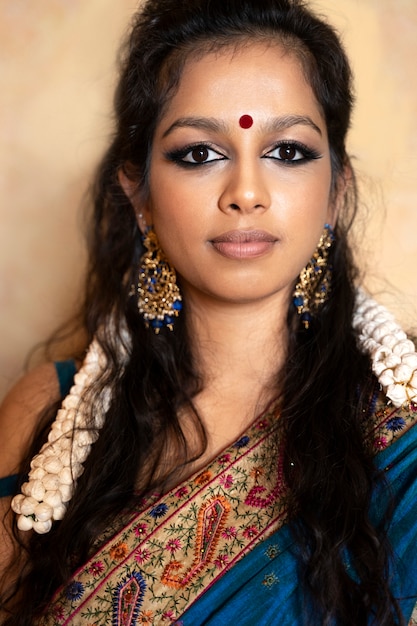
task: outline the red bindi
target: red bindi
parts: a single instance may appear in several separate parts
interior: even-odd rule
[[[239,125],[244,129],[249,129],[253,124],[253,118],[249,115],[242,115],[239,120]]]

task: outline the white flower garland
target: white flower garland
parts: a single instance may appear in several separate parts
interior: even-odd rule
[[[359,339],[361,347],[371,358],[372,368],[382,387],[385,394],[396,408],[406,404],[417,403],[417,355],[415,346],[398,324],[393,316],[387,309],[365,294],[362,290],[358,290],[353,321],[353,326],[359,333]]]
[[[83,406],[83,390],[94,381],[106,365],[106,359],[97,341],[92,341],[81,369],[74,377],[74,384],[59,410],[46,442],[39,453],[32,460],[28,480],[22,487],[22,492],[12,500],[12,508],[18,515],[17,525],[20,530],[33,530],[41,534],[50,532],[53,520],[62,520],[75,488],[76,482],[83,471],[83,464],[87,458],[92,445],[97,439],[110,403],[110,389],[105,389],[103,393],[103,413],[95,415],[94,424],[87,429]],[[415,347],[385,307],[377,303],[358,289],[353,326],[359,333],[360,346],[371,356],[373,370],[388,397],[396,407],[417,401],[417,356]]]
[[[83,364],[74,377],[74,384],[65,398],[48,435],[48,440],[32,460],[28,480],[22,486],[22,493],[14,497],[11,504],[12,509],[18,514],[17,525],[20,530],[33,530],[42,535],[51,529],[53,520],[61,520],[64,516],[69,502],[73,494],[77,480],[83,472],[83,464],[87,458],[92,445],[97,439],[110,403],[109,389],[105,390],[103,400],[104,414],[95,413],[94,424],[87,426],[83,409],[83,390],[94,381],[105,367],[106,359],[97,341],[92,341]]]

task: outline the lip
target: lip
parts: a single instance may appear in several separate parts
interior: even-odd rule
[[[277,241],[277,238],[269,232],[262,230],[233,230],[224,233],[212,239],[210,242],[217,252],[223,256],[232,259],[245,259],[256,258],[262,256],[270,251]]]

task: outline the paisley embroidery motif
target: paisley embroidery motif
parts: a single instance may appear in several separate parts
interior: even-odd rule
[[[195,557],[191,568],[182,575],[173,574],[178,571],[184,566],[180,563],[174,560],[166,567],[161,579],[164,584],[178,589],[187,585],[210,561],[215,551],[226,523],[228,513],[231,507],[225,498],[220,496],[202,505],[198,516],[197,535],[197,541],[195,549]]]
[[[142,604],[146,588],[146,584],[140,573],[135,573],[132,577],[121,582],[117,587],[114,593],[114,603],[113,626],[136,626],[140,608]]]

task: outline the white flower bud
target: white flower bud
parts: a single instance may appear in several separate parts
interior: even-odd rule
[[[83,473],[84,469],[82,463],[77,462],[73,462],[71,467],[74,480],[75,479],[76,479]]]
[[[413,370],[417,370],[417,353],[415,352],[414,352],[402,355],[402,363],[408,366]]]
[[[20,510],[21,508],[21,514],[25,516],[29,516],[34,514],[36,506],[38,506],[39,503],[34,498],[30,497],[26,497],[21,503]]]
[[[73,478],[71,468],[67,466],[68,467],[63,467],[63,468],[59,473],[58,475],[60,483],[64,485],[71,485],[73,482]]]
[[[33,527],[34,522],[32,518],[31,517],[27,517],[23,515],[20,515],[17,521],[17,527],[22,531],[28,531],[32,529]]]
[[[30,464],[30,466],[33,470],[34,469],[38,467],[43,467],[45,459],[45,456],[42,454],[37,454],[32,460]]]
[[[385,361],[386,366],[389,368],[393,368],[400,364],[401,362],[401,358],[397,355],[393,354],[389,354],[391,355],[388,355]]]
[[[21,488],[21,492],[26,496],[31,496],[32,494],[32,485],[30,480],[27,482],[23,483],[22,487]]]
[[[393,349],[393,353],[402,356],[406,354],[408,354],[414,351],[414,345],[410,340],[406,339],[401,341],[396,344]]]
[[[44,498],[44,502],[54,509],[62,504],[62,499],[61,494],[59,490],[54,490],[56,491],[47,491],[45,494]]]
[[[73,491],[73,486],[71,485],[60,485],[59,490],[61,494],[63,503],[67,502],[71,499]]]
[[[387,369],[385,363],[382,361],[374,363],[373,370],[376,376],[379,378],[382,373]]]
[[[24,500],[25,500],[25,496],[22,494],[17,494],[13,499],[11,503],[11,507],[14,512],[18,514],[21,514],[21,506]]]
[[[386,346],[379,345],[376,350],[372,351],[372,356],[373,360],[377,361],[381,361],[385,362],[385,359],[390,356],[391,356],[392,353],[390,349]]]
[[[51,491],[57,490],[59,486],[60,482],[59,477],[55,474],[48,474],[44,477],[43,482],[44,486],[46,490]]]
[[[39,480],[43,480],[44,476],[45,478],[46,473],[44,469],[40,467],[38,467],[33,470],[31,470],[30,475],[30,479]]]
[[[84,371],[80,370],[75,374],[74,378],[74,382],[77,386],[79,385],[82,391],[88,379],[87,375]]]
[[[44,468],[48,473],[53,474],[58,474],[61,470],[63,466],[62,462],[61,461],[58,457],[54,456],[47,459],[46,459],[44,464]]]
[[[407,400],[407,395],[404,387],[398,384],[394,384],[389,386],[386,393],[387,397],[391,400],[395,407],[401,407]]]
[[[394,334],[387,334],[389,335],[385,335],[381,340],[382,345],[387,347],[391,350],[397,344],[397,340]]]
[[[78,406],[80,401],[78,397],[72,396],[70,391],[70,395],[67,395],[63,402],[63,407],[66,409],[77,409]]]
[[[60,505],[55,507],[53,511],[53,519],[56,520],[62,520],[64,517],[67,509],[66,508],[63,504]]]
[[[48,520],[52,518],[53,508],[48,504],[44,502],[43,502],[39,504],[35,507],[34,515],[35,514],[37,520],[43,522]]]
[[[62,435],[61,427],[59,426],[58,428],[55,424],[55,427],[51,429],[48,435],[48,442],[53,443],[59,439]]]
[[[413,370],[408,366],[404,364],[401,364],[395,368],[393,373],[395,381],[399,383],[408,383],[411,379],[413,374]]]
[[[51,520],[48,520],[44,521],[34,521],[33,524],[33,530],[39,534],[45,534],[49,532],[51,530],[52,526],[52,522]]]
[[[39,502],[41,502],[43,499],[45,493],[45,489],[42,481],[38,480],[33,480],[35,481],[31,481],[31,493],[29,494]]]
[[[379,375],[379,380],[380,384],[384,387],[388,387],[394,383],[394,377],[393,373],[391,369],[387,369]]]

